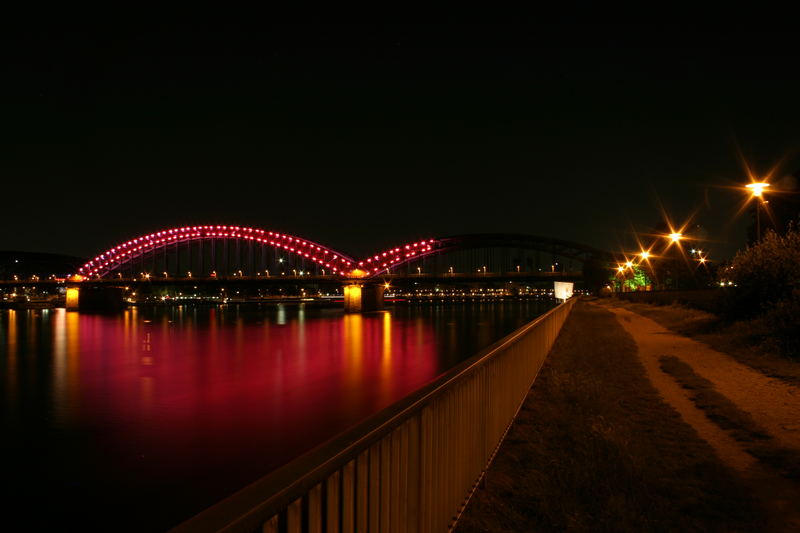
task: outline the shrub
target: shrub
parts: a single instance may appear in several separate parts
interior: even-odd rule
[[[800,358],[800,290],[794,290],[790,299],[780,301],[766,311],[757,321],[762,323],[763,327],[768,333],[762,344],[766,347],[795,358]]]
[[[722,278],[733,282],[735,288],[728,302],[728,310],[731,315],[738,318],[750,318],[763,314],[783,302],[791,301],[795,290],[800,289],[800,233],[793,224],[785,235],[779,235],[770,230],[761,241],[736,255],[729,267],[720,272]]]
[[[730,319],[754,319],[754,323],[764,334],[764,345],[788,355],[800,356],[800,231],[792,224],[785,235],[779,235],[771,231],[758,243],[737,254],[729,267],[720,272],[723,281],[732,281],[734,286],[724,300],[724,310]]]

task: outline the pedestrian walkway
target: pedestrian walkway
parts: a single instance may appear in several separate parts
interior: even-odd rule
[[[800,451],[800,389],[778,379],[771,378],[736,361],[729,356],[714,350],[705,344],[671,332],[651,319],[620,307],[604,306],[616,315],[619,322],[634,339],[639,349],[639,356],[648,371],[651,381],[661,383],[669,376],[658,369],[658,358],[665,356],[675,356],[691,366],[695,372],[713,383],[716,390],[754,418],[780,445]],[[673,396],[666,388],[662,391],[668,399]]]
[[[772,514],[782,517],[784,523],[793,525],[792,529],[800,532],[800,487],[757,459],[749,450],[749,443],[739,441],[713,421],[690,400],[692,392],[680,386],[676,380],[660,368],[660,360],[665,357],[675,357],[689,365],[694,372],[712,383],[714,389],[748,415],[776,441],[776,449],[782,448],[800,455],[800,389],[780,380],[768,377],[711,348],[705,344],[672,332],[650,319],[621,307],[605,304],[604,308],[614,313],[618,321],[636,343],[638,356],[646,370],[650,380],[667,402],[680,413],[682,418],[696,430],[699,436],[711,445],[720,459],[735,470]]]
[[[753,455],[751,448],[698,407],[692,392],[661,367],[665,358],[677,359],[755,421],[773,440],[768,441],[787,452],[800,452],[800,393],[796,387],[766,376],[701,343],[673,333],[651,320],[608,300],[578,303],[528,396],[517,420],[486,475],[486,488],[477,492],[458,525],[458,532],[486,531],[593,530],[604,530],[745,530],[800,531],[800,486]],[[595,507],[590,498],[569,503],[569,510],[552,511],[563,502],[548,499],[547,493],[564,491],[558,498],[569,501],[589,483],[595,483],[596,499],[605,502]],[[668,511],[669,502],[657,498],[681,485],[695,504],[677,503],[674,511]],[[587,449],[576,444],[582,436],[555,428],[562,423],[579,428],[593,444]],[[621,523],[604,526],[603,515],[618,506]],[[754,506],[727,524],[724,519],[747,505]],[[589,469],[605,473],[598,479],[585,474]],[[620,462],[609,468],[605,454]],[[740,493],[734,486],[740,486],[745,498],[733,504]],[[680,499],[686,494],[676,491],[669,498]],[[686,463],[675,457],[668,454],[684,455]],[[637,492],[647,496],[637,503]],[[616,479],[619,470],[625,471],[623,478]],[[680,513],[690,522],[681,522]]]

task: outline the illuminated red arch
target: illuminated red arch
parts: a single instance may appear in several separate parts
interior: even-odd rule
[[[352,270],[356,262],[351,257],[319,244],[296,236],[249,227],[222,225],[198,225],[167,229],[135,238],[107,250],[86,263],[79,270],[79,274],[86,277],[102,277],[126,264],[135,257],[178,243],[207,239],[218,239],[225,238],[260,243],[278,248],[315,262],[337,274],[346,275]]]
[[[368,276],[374,276],[393,268],[428,255],[440,252],[438,242],[434,239],[426,239],[385,250],[358,262],[358,268],[368,272]]]

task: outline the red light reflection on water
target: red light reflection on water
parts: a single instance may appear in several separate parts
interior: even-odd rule
[[[194,480],[215,480],[208,490],[209,504],[401,398],[436,377],[441,371],[432,329],[419,321],[393,320],[391,313],[317,316],[307,321],[302,310],[288,321],[279,309],[276,320],[257,322],[225,316],[217,309],[208,310],[208,321],[199,323],[176,315],[144,320],[134,308],[117,318],[56,312],[54,341],[56,405],[60,424],[79,423],[101,428],[96,459],[108,454],[107,464],[128,471],[125,475],[135,486],[154,482],[182,490]]]
[[[0,455],[4,472],[0,489],[9,495],[5,506],[37,531],[77,523],[83,531],[106,530],[112,522],[116,531],[164,531],[421,387],[452,366],[546,310],[550,302],[497,305],[397,307],[386,313],[343,315],[340,310],[279,306],[130,308],[120,315],[103,316],[58,310],[0,311],[0,418]]]

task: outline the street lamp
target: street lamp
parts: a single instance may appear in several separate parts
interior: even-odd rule
[[[624,292],[625,284],[624,286],[625,278],[625,266],[621,264],[618,264],[617,271],[620,278],[619,285],[619,292]]]
[[[770,184],[765,182],[754,182],[746,185],[746,188],[750,189],[752,196],[757,202],[756,207],[757,241],[761,241],[760,218],[760,214],[761,206],[764,202],[763,197],[763,193],[766,188],[770,186]]]
[[[746,185],[746,188],[751,189],[752,195],[754,197],[762,197],[764,189],[765,189],[771,185],[765,182],[755,182]]]

